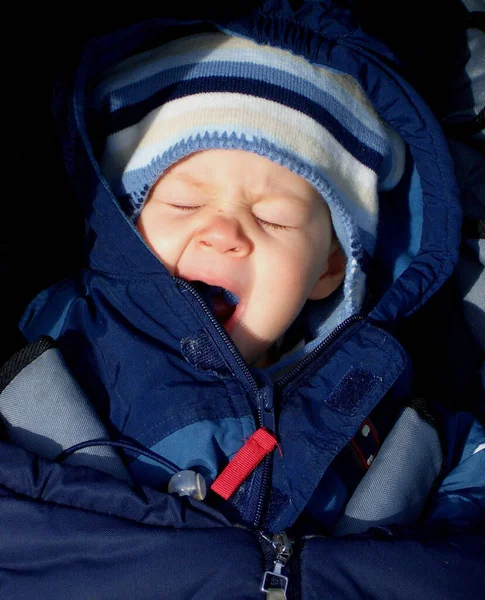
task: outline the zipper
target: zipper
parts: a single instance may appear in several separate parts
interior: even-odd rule
[[[192,297],[190,301],[196,305],[201,306],[205,313],[220,335],[226,348],[230,351],[233,356],[256,398],[258,406],[258,421],[259,427],[266,427],[276,435],[276,425],[274,411],[274,387],[268,384],[259,389],[254,378],[246,364],[241,354],[235,345],[230,339],[227,333],[213,314],[204,299],[190,283],[173,275],[172,278],[178,285],[191,293]]]
[[[257,396],[258,398],[260,426],[268,428],[271,431],[276,435],[277,434],[276,427],[276,423],[274,411],[274,386],[268,385],[264,385],[258,392]]]
[[[325,351],[328,351],[333,343],[346,330],[347,335],[352,334],[365,319],[360,315],[354,315],[347,318],[330,333],[318,346],[280,380],[275,383],[281,389],[288,386],[316,357],[320,355],[320,358],[325,355]]]
[[[346,330],[348,335],[354,331],[364,320],[362,316],[358,315],[354,315],[345,320],[302,361],[283,378],[272,386],[267,384],[262,387],[257,393],[260,415],[260,426],[264,426],[271,430],[277,438],[277,431],[274,407],[274,388],[277,386],[280,391],[286,386],[292,382],[294,383],[297,377],[313,360],[317,356],[324,356],[325,352],[329,350],[334,341]],[[260,527],[270,472],[272,458],[269,454],[263,461],[261,466],[262,472],[257,495],[258,499],[254,513],[253,524],[255,528]]]
[[[257,486],[259,489],[255,492],[255,496],[257,499],[255,508],[251,511],[252,506],[250,506],[249,512],[253,514],[252,521],[255,528],[260,526],[268,486],[271,467],[271,455],[266,455],[260,466],[260,478]]]
[[[274,408],[274,389],[271,385],[266,385],[258,391],[258,398],[260,425],[265,427],[272,431],[276,439],[277,438],[276,423]],[[271,465],[271,455],[267,455],[263,460],[261,466],[261,474],[259,484],[259,490],[257,494],[257,501],[256,506],[253,512],[253,524],[255,528],[259,528],[263,511],[267,488],[268,488]]]
[[[286,593],[288,585],[288,578],[286,566],[293,552],[293,540],[290,539],[285,531],[276,534],[271,538],[260,532],[260,536],[271,545],[272,551],[275,556],[273,563],[272,570],[267,570],[263,575],[260,590],[266,594],[266,600],[286,600],[287,596]]]
[[[191,293],[189,300],[194,307],[201,307],[219,334],[224,345],[231,353],[256,399],[258,408],[257,414],[259,427],[266,427],[276,435],[276,425],[274,413],[274,402],[273,387],[267,384],[260,389],[239,351],[230,338],[225,330],[214,316],[204,299],[190,283],[175,276],[171,278],[181,287]],[[255,528],[258,528],[261,520],[269,477],[271,464],[271,458],[268,454],[263,460],[259,468],[260,474],[256,471],[253,477],[257,477],[254,494],[255,501],[249,503],[248,512]],[[220,344],[219,338],[215,343]]]
[[[189,300],[192,306],[202,308],[205,314],[221,337],[215,339],[216,344],[220,346],[222,341],[226,349],[230,351],[245,379],[246,385],[253,394],[257,401],[258,411],[258,421],[259,427],[266,427],[277,437],[276,420],[274,412],[274,387],[278,386],[279,391],[288,386],[285,392],[289,392],[297,377],[318,356],[323,356],[337,338],[346,330],[349,335],[365,320],[359,315],[353,315],[345,320],[331,332],[331,334],[297,365],[280,380],[273,385],[265,384],[260,389],[246,364],[241,354],[224,329],[215,317],[204,299],[190,283],[176,276],[172,276],[173,280],[182,288],[190,293]],[[256,502],[250,504],[248,512],[253,514],[252,521],[255,528],[260,526],[271,467],[271,456],[267,455],[263,460],[260,466],[261,474],[255,488],[254,495]]]
[[[253,376],[247,366],[241,354],[211,311],[204,299],[190,283],[176,276],[171,277],[180,287],[190,292],[192,297],[190,300],[192,304],[201,307],[206,315],[220,335],[226,349],[230,351],[258,402],[258,418],[260,427],[265,426],[276,434],[276,426],[274,412],[274,394],[272,386],[266,385],[259,389]],[[351,334],[364,319],[361,315],[353,315],[345,320],[339,325],[308,355],[279,381],[274,384],[280,389],[287,387],[315,358],[329,348],[344,330],[348,329],[347,334]]]
[[[172,276],[172,279],[182,288],[190,292],[191,296],[189,300],[193,306],[201,307],[219,334],[224,343],[224,347],[230,351],[236,362],[239,368],[245,377],[251,391],[257,396],[258,392],[258,388],[256,383],[241,354],[235,345],[230,339],[227,333],[213,314],[204,299],[190,283],[176,276]],[[219,339],[214,341],[220,346]],[[259,418],[262,420],[262,416]]]

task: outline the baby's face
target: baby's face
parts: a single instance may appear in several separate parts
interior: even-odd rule
[[[270,346],[284,333],[300,312],[306,300],[326,297],[340,284],[345,267],[333,241],[330,215],[327,206],[315,188],[303,178],[264,157],[243,150],[209,150],[193,154],[172,166],[154,186],[136,225],[149,246],[171,273],[186,280],[203,282],[228,289],[239,297],[239,303],[231,316],[221,300],[215,303],[216,314],[249,365],[262,359]]]

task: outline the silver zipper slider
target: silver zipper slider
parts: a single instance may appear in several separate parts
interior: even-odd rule
[[[287,600],[286,592],[282,589],[272,588],[274,589],[269,589],[267,593],[266,600]]]
[[[292,553],[292,542],[288,537],[285,531],[274,535],[271,541],[272,545],[276,552],[276,559],[274,564],[273,571],[266,571],[263,576],[261,590],[267,594],[267,600],[286,600],[286,592],[288,585],[288,577],[282,574],[282,570],[286,565]]]

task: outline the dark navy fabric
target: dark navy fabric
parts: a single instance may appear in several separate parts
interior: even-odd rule
[[[20,450],[2,444],[0,450],[0,506],[2,525],[0,533],[0,589],[3,597],[10,600],[45,599],[102,600],[180,598],[220,599],[235,598],[239,599],[258,598],[263,558],[261,547],[253,533],[231,527],[223,518],[201,504],[182,503],[175,497],[147,490],[136,493],[126,485],[91,469],[75,468],[54,464]]]
[[[179,528],[192,527],[225,527],[229,525],[227,520],[204,504],[195,502],[193,507],[181,504],[176,497],[147,488],[136,491],[126,483],[91,468],[59,464],[0,441],[0,469],[1,487],[5,496],[29,498],[35,502],[53,507],[57,505],[68,506],[89,512],[98,512],[147,525]]]
[[[285,529],[291,525],[302,511],[332,461],[339,452],[354,436],[360,425],[387,393],[392,390],[397,396],[406,397],[410,390],[403,387],[399,390],[393,388],[403,372],[407,375],[407,357],[402,349],[391,336],[368,324],[364,324],[321,365],[315,360],[313,371],[304,375],[283,391],[279,421],[280,442],[282,455],[275,453],[273,460],[273,484],[280,492],[277,508],[270,505],[268,510],[273,513],[270,529],[276,531]],[[355,377],[359,386],[359,395],[348,393]],[[353,358],[354,364],[365,365],[365,371],[349,367],[348,356]],[[286,506],[282,502],[281,493],[287,495]],[[311,469],[298,468],[302,464],[312,465]],[[298,494],[287,494],[293,488],[298,489]]]
[[[483,597],[483,587],[485,580],[483,569],[483,558],[485,551],[485,542],[482,531],[466,535],[454,534],[446,536],[438,531],[425,536],[418,534],[398,537],[381,535],[382,539],[358,539],[350,537],[341,540],[316,538],[305,541],[301,556],[301,597],[307,600],[318,600],[328,597],[334,600],[346,600],[353,598],[407,600],[433,600],[440,597],[449,600],[463,600]]]
[[[207,503],[188,503],[148,486],[134,488],[88,468],[59,465],[4,443],[0,448],[0,590],[5,598],[200,598],[261,598],[260,579],[274,558],[255,531],[262,527],[269,534],[288,528],[298,537],[290,569],[289,598],[478,598],[484,584],[485,542],[479,531],[485,519],[484,428],[469,415],[440,414],[440,431],[447,460],[441,479],[415,530],[390,529],[389,538],[376,531],[358,538],[301,539],[298,524],[309,505],[313,515],[327,514],[328,535],[342,508],[335,509],[332,486],[339,490],[341,503],[351,492],[341,471],[353,469],[348,445],[368,417],[384,405],[388,411],[384,432],[392,426],[391,415],[406,403],[412,389],[412,359],[392,332],[440,289],[457,261],[461,214],[453,167],[443,133],[427,106],[402,76],[399,63],[384,45],[362,32],[350,13],[330,2],[268,0],[236,19],[222,17],[214,22],[152,19],[87,44],[73,90],[61,89],[55,103],[59,115],[69,115],[60,125],[66,164],[86,217],[86,267],[80,276],[50,291],[49,302],[65,308],[56,319],[41,318],[47,305],[40,301],[21,324],[28,340],[47,333],[55,337],[66,361],[112,436],[154,448],[171,439],[163,454],[173,461],[184,434],[194,452],[189,466],[205,468],[208,476],[229,461],[235,450],[230,440],[244,440],[268,419],[273,419],[281,447],[241,487],[228,504],[209,496]],[[277,46],[356,77],[378,111],[407,142],[407,173],[399,189],[380,198],[384,205],[374,266],[381,277],[369,289],[366,312],[321,343],[294,372],[273,385],[263,370],[248,368],[224,331],[216,325],[192,290],[166,271],[124,213],[100,173],[98,124],[89,109],[89,93],[105,68],[130,55],[193,32],[220,30]],[[389,256],[385,244],[397,236],[399,250]],[[267,397],[274,398],[274,414],[268,414]],[[197,427],[204,427],[204,435],[187,435]]]

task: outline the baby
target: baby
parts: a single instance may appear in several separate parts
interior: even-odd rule
[[[142,447],[168,459],[180,469],[193,469],[212,484],[249,438],[266,430],[274,440],[289,424],[279,420],[285,383],[298,371],[309,369],[330,336],[357,317],[364,301],[366,270],[373,254],[377,232],[379,192],[396,186],[403,172],[405,151],[401,138],[382,121],[353,77],[312,64],[288,51],[215,31],[186,36],[126,59],[96,81],[87,98],[86,112],[97,182],[84,193],[87,208],[89,264],[77,279],[48,293],[48,302],[32,304],[37,312],[27,327],[29,336],[48,334],[56,339],[64,356],[113,438]],[[308,478],[315,456],[324,457],[321,449],[311,450],[309,439],[319,445],[318,421],[306,399],[292,393],[299,421],[291,420],[291,433],[280,437],[284,455],[311,453],[295,489],[299,505],[307,504],[317,484]],[[145,456],[124,456],[135,483],[165,489],[173,473]],[[319,513],[335,519],[350,495],[329,470],[316,502]],[[243,520],[254,521],[263,487],[257,468],[255,478],[233,490],[232,502]],[[275,471],[271,492],[278,506],[296,507],[287,490],[285,470]],[[351,368],[347,377],[365,388],[364,374]],[[295,437],[295,426],[304,430]]]
[[[36,297],[22,324],[30,344],[4,366],[1,417],[5,426],[0,477],[5,546],[2,580],[16,597],[82,597],[89,584],[90,597],[143,598],[376,598],[447,597],[461,597],[465,571],[470,598],[483,594],[483,536],[478,535],[484,514],[485,434],[476,420],[459,406],[479,406],[453,389],[441,398],[438,374],[455,368],[437,348],[450,328],[441,323],[449,294],[423,307],[449,276],[456,259],[461,225],[458,194],[444,138],[427,107],[404,79],[386,48],[353,24],[353,13],[336,2],[261,2],[255,11],[216,21],[152,19],[88,43],[70,89],[61,88],[55,106],[72,186],[86,217],[84,269]],[[418,332],[432,309],[442,335],[428,341],[435,327]],[[415,379],[411,347],[432,353],[429,364],[418,360]],[[35,198],[49,216],[48,195],[39,193]],[[381,113],[406,137],[406,143],[380,118]]]
[[[192,155],[173,166],[155,184],[137,222],[137,226],[149,246],[171,273],[190,281],[199,281],[228,290],[237,296],[237,306],[229,306],[222,293],[215,296],[213,311],[249,365],[268,366],[268,350],[284,333],[300,312],[307,299],[317,300],[329,296],[344,279],[345,261],[332,232],[330,213],[317,190],[303,178],[264,157],[242,150],[206,150]]]
[[[365,277],[360,264],[363,253],[372,254],[377,222],[377,190],[393,187],[401,177],[404,161],[403,142],[379,118],[358,86],[350,77],[317,67],[286,51],[220,33],[208,33],[185,37],[120,64],[97,89],[97,108],[110,124],[102,163],[104,173],[151,250],[174,276],[210,285],[202,293],[248,365],[266,366],[277,360],[284,335],[308,300],[321,300],[331,295],[341,284],[348,264],[345,288],[320,327],[329,331],[361,308]]]

